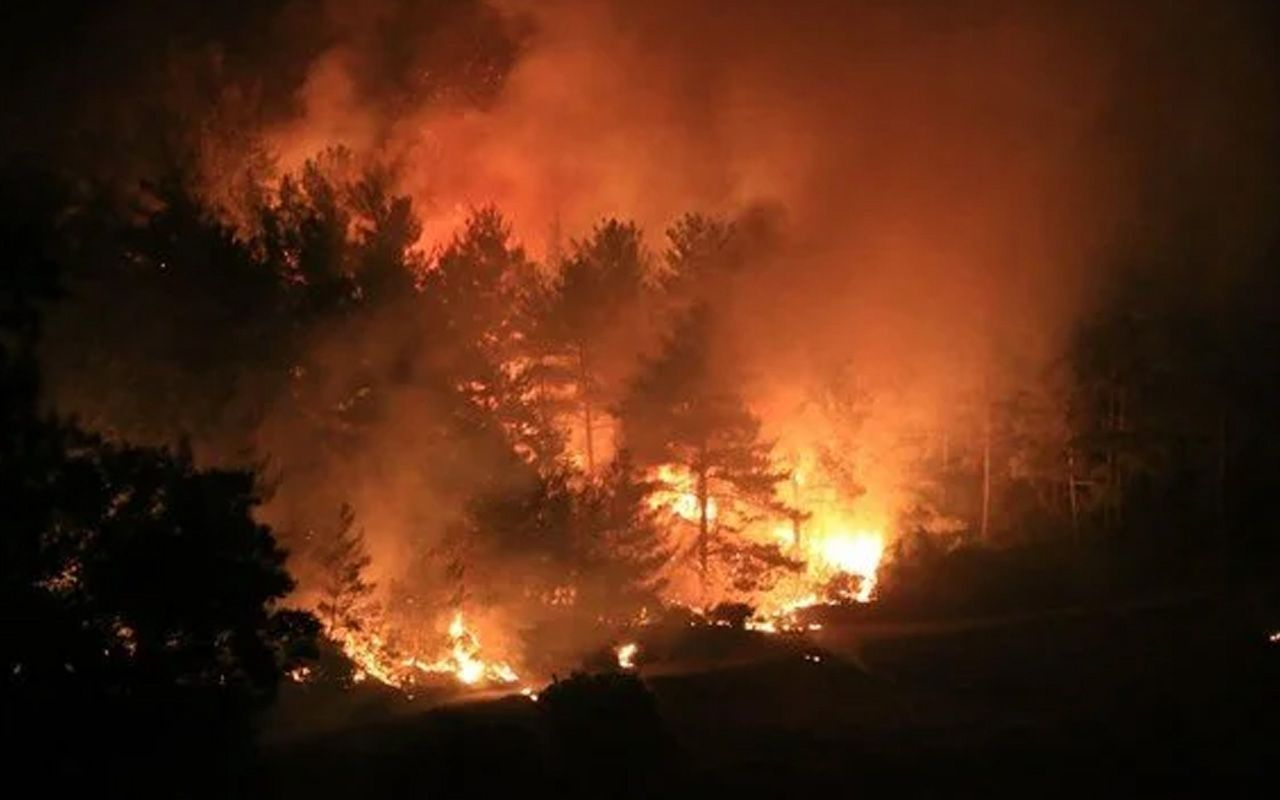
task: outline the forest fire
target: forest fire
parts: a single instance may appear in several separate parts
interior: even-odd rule
[[[429,674],[446,674],[454,676],[460,682],[469,686],[484,681],[506,684],[516,683],[518,677],[512,668],[504,662],[490,662],[478,657],[481,649],[479,638],[466,627],[461,610],[455,613],[448,628],[450,646],[448,655],[435,661],[427,662],[417,659],[411,659],[408,665],[421,672]]]
[[[765,593],[759,600],[760,613],[750,622],[755,629],[769,632],[802,628],[794,620],[795,611],[823,603],[870,603],[874,598],[885,547],[884,534],[870,530],[850,531],[839,526],[829,534],[824,532],[822,526],[814,525],[815,531],[803,541],[803,548],[797,548],[793,535],[786,538],[787,545],[803,562],[802,573],[791,580],[783,578],[773,591]],[[846,579],[854,582],[847,586]]]
[[[423,676],[448,676],[465,686],[475,686],[483,683],[509,685],[518,682],[519,677],[508,663],[482,659],[480,639],[466,625],[462,612],[458,611],[453,616],[447,629],[448,645],[445,654],[432,658],[398,654],[381,636],[364,635],[356,631],[342,631],[336,636],[343,651],[357,668],[353,678],[357,683],[368,677],[393,688],[408,689],[420,682]]]

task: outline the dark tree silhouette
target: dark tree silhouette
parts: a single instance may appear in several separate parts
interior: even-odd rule
[[[663,285],[674,306],[675,314],[682,314],[700,304],[711,302],[723,289],[725,280],[743,266],[745,258],[734,224],[717,218],[701,214],[686,214],[667,230],[667,247],[664,253],[666,270],[663,276]]]
[[[362,617],[370,611],[370,597],[375,587],[365,579],[365,572],[371,560],[365,549],[363,529],[355,527],[355,513],[349,504],[342,504],[335,525],[321,534],[322,540],[315,549],[319,576],[319,599],[316,608],[320,621],[331,637],[345,630],[360,630]]]
[[[633,465],[628,454],[622,452],[597,479],[586,483],[578,492],[574,525],[579,556],[578,570],[582,576],[580,598],[587,608],[613,615],[618,619],[630,621],[645,606],[656,606],[661,589],[665,583],[664,569],[672,557],[672,549],[658,523],[655,510],[649,507],[648,498],[653,487]]]
[[[100,790],[225,795],[243,763],[238,756],[251,744],[251,715],[271,699],[283,670],[313,649],[314,618],[274,606],[293,588],[270,530],[252,518],[259,494],[251,472],[197,469],[189,454],[105,442],[38,410],[33,352],[38,330],[37,299],[49,295],[54,273],[32,231],[9,229],[0,239],[5,260],[0,288],[0,515],[4,520],[0,583],[0,609],[7,634],[0,643],[0,682],[7,742],[24,742],[17,763],[27,770],[56,769],[62,781],[92,781]]]
[[[534,401],[534,373],[529,341],[531,334],[530,301],[538,285],[535,266],[512,240],[509,226],[495,208],[478,209],[438,257],[425,277],[423,290],[429,326],[425,334],[431,348],[429,363],[467,403],[472,429],[495,423],[518,454],[528,462],[549,465],[561,456],[563,440],[540,404]]]
[[[659,791],[673,766],[674,746],[660,715],[655,697],[635,675],[607,671],[599,674],[579,673],[555,682],[543,692],[539,704],[549,720],[557,749],[557,760],[574,796],[598,796],[602,794],[625,797],[648,797]]]
[[[571,256],[561,265],[555,280],[538,302],[535,339],[539,352],[539,377],[544,389],[558,399],[566,399],[580,418],[584,435],[586,472],[595,473],[597,462],[596,434],[605,410],[616,400],[624,375],[643,342],[650,267],[640,230],[633,224],[611,219],[597,225],[588,239],[573,242]]]
[[[735,583],[743,587],[759,583],[775,567],[793,566],[774,546],[755,545],[735,536],[741,524],[764,512],[786,515],[790,510],[776,497],[776,485],[786,477],[773,469],[770,458],[771,444],[760,439],[760,423],[731,384],[737,379],[730,371],[712,364],[712,325],[710,312],[703,306],[692,312],[675,331],[662,354],[644,369],[620,408],[625,445],[643,465],[676,464],[686,469],[693,479],[698,519],[694,551],[704,585],[713,556],[729,567]],[[719,511],[713,517],[713,502]]]

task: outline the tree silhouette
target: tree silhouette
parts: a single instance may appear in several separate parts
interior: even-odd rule
[[[695,550],[699,573],[705,588],[713,555],[730,569],[735,584],[744,588],[760,583],[773,568],[791,566],[775,546],[753,544],[733,535],[762,513],[785,515],[790,511],[776,496],[776,484],[786,477],[773,469],[770,458],[771,444],[760,439],[760,424],[731,385],[736,379],[732,371],[712,363],[710,311],[700,306],[686,317],[669,340],[662,354],[644,369],[621,406],[625,446],[642,465],[674,464],[684,468],[692,478],[697,513]]]
[[[369,600],[374,588],[373,584],[365,580],[364,574],[371,560],[365,549],[363,529],[355,528],[355,515],[350,505],[344,503],[340,508],[336,525],[323,534],[323,540],[317,548],[316,557],[320,574],[319,599],[316,607],[319,618],[327,634],[333,636],[345,630],[360,630],[362,616],[369,611]]]
[[[664,253],[666,269],[663,278],[663,286],[673,305],[676,314],[683,314],[700,304],[712,302],[722,291],[727,277],[743,267],[745,261],[741,240],[733,223],[702,214],[686,214],[667,230],[667,247]]]
[[[574,527],[577,536],[578,568],[583,579],[579,595],[588,608],[630,621],[645,605],[655,605],[666,581],[664,571],[672,556],[672,548],[659,527],[655,510],[649,506],[648,497],[654,486],[633,466],[628,453],[620,453],[598,478],[587,482],[577,493]]]
[[[666,731],[654,696],[636,676],[627,673],[608,672],[597,674],[575,673],[568,678],[553,682],[542,694],[539,703],[549,721],[564,777],[574,795],[591,796],[599,794],[604,786],[611,786],[609,793],[622,797],[648,797],[658,792],[664,778],[674,780],[671,761],[674,749],[670,734]]]
[[[580,419],[584,435],[586,471],[594,474],[598,461],[596,435],[604,411],[616,398],[620,384],[643,339],[643,320],[650,266],[641,235],[635,224],[609,219],[597,225],[588,239],[573,242],[571,256],[564,261],[551,287],[540,299],[535,337],[540,353],[540,380],[558,396],[568,398]]]
[[[313,649],[314,618],[275,606],[294,587],[269,529],[252,518],[259,490],[251,472],[197,469],[185,447],[175,452],[107,442],[38,410],[33,352],[39,328],[38,300],[51,294],[54,273],[32,231],[5,229],[0,240],[5,261],[0,284],[0,515],[5,520],[0,575],[0,609],[7,634],[0,643],[0,680],[8,742],[20,742],[18,763],[26,770],[57,769],[64,781],[90,781],[108,794],[125,789],[225,796],[238,757],[251,742],[251,715],[271,699],[283,670]],[[142,762],[128,756],[148,752]]]
[[[424,278],[423,295],[429,327],[424,334],[430,350],[428,361],[432,369],[467,405],[456,409],[464,426],[475,432],[495,425],[521,458],[533,463],[550,464],[561,456],[563,440],[534,398],[529,303],[537,285],[535,266],[513,242],[508,225],[495,208],[478,209],[438,257]]]

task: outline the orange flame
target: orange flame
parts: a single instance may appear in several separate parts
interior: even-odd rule
[[[619,646],[614,650],[619,668],[626,670],[631,670],[636,667],[635,658],[638,653],[639,648],[636,643],[626,643]]]
[[[370,677],[388,686],[404,689],[414,686],[418,674],[450,676],[465,686],[472,686],[482,683],[513,684],[519,680],[518,674],[508,663],[501,661],[488,661],[480,657],[481,645],[479,638],[466,625],[462,612],[458,611],[453,616],[448,627],[449,646],[446,654],[430,659],[412,655],[397,657],[382,637],[375,634],[366,635],[358,632],[347,632],[340,641],[343,651],[357,667],[352,679],[358,683]]]
[[[698,522],[702,513],[696,489],[696,477],[683,467],[676,465],[662,465],[657,468],[651,477],[660,487],[650,495],[649,504],[652,509],[667,508],[673,515],[690,522]],[[709,521],[714,521],[719,513],[715,497],[708,496],[706,502],[706,513]]]

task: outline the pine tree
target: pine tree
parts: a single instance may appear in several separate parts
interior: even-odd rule
[[[564,446],[559,434],[536,401],[529,340],[531,335],[529,304],[538,284],[536,267],[512,239],[510,228],[496,208],[485,208],[477,211],[439,256],[424,279],[423,294],[430,328],[424,333],[432,350],[427,357],[431,367],[466,403],[464,422],[472,429],[496,425],[519,456],[529,463],[549,465],[559,457]]]
[[[365,546],[363,529],[355,527],[355,515],[350,505],[344,503],[339,510],[337,523],[318,549],[317,556],[321,574],[320,597],[316,607],[320,619],[327,633],[331,635],[343,631],[360,630],[362,617],[371,610],[369,599],[375,587],[365,579],[365,572],[370,562]]]
[[[660,356],[649,364],[632,388],[621,409],[625,446],[642,466],[678,465],[692,477],[698,527],[694,550],[705,592],[713,557],[730,571],[735,587],[745,589],[760,585],[774,569],[793,566],[774,545],[755,545],[734,534],[763,514],[787,515],[790,511],[776,496],[776,485],[786,476],[772,468],[770,443],[760,438],[760,423],[734,388],[732,370],[716,369],[711,360],[711,313],[703,306],[696,308],[679,325]]]
[[[654,484],[644,479],[625,452],[611,462],[598,478],[588,481],[577,494],[575,506],[575,531],[578,537],[579,570],[585,581],[579,595],[589,608],[631,619],[646,605],[656,603],[658,594],[666,583],[664,571],[674,552],[659,526],[656,513],[647,501]]]
[[[666,271],[663,276],[663,286],[674,307],[675,314],[683,313],[700,303],[707,302],[722,289],[724,280],[743,265],[744,260],[739,237],[733,224],[716,218],[699,214],[686,214],[666,231],[668,244],[664,254]]]
[[[644,247],[641,232],[635,224],[609,219],[596,226],[588,240],[573,242],[571,255],[560,266],[558,275],[538,303],[536,340],[539,351],[539,379],[545,392],[567,401],[574,415],[580,417],[584,438],[586,471],[594,474],[599,458],[596,437],[605,409],[616,396],[623,374],[632,363],[643,335],[644,306],[650,259]]]

